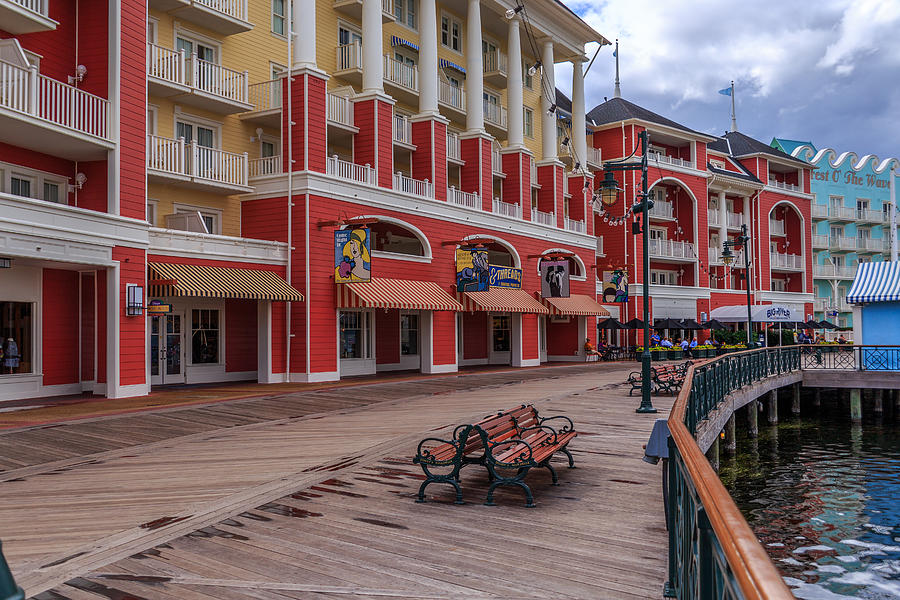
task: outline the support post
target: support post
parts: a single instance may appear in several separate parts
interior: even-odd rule
[[[792,404],[791,411],[793,415],[799,415],[801,412],[801,402],[800,400],[801,396],[800,392],[801,386],[799,382],[793,383],[792,396]]]
[[[754,438],[758,437],[758,420],[759,404],[757,400],[753,400],[747,405],[748,413],[748,435]]]
[[[725,434],[724,449],[727,454],[732,455],[736,454],[736,437],[735,416],[733,412],[726,423],[724,431]]]
[[[719,437],[717,436],[707,452],[706,455],[713,469],[718,473],[720,465],[719,454]]]
[[[873,395],[873,411],[878,414],[883,414],[883,389],[876,389],[872,391]]]
[[[900,415],[900,390],[894,390],[893,393],[894,411],[895,419]]]
[[[821,388],[815,388],[814,391],[814,407],[819,408],[821,405]]]
[[[850,401],[850,406],[851,420],[855,422],[861,421],[862,417],[861,400],[861,389],[857,388],[849,389]]]
[[[767,420],[770,425],[774,425],[778,423],[778,390],[776,389],[769,392],[768,399],[768,403]]]

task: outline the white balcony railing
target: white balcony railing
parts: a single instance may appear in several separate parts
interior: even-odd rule
[[[502,201],[498,198],[494,198],[493,201],[492,213],[498,214],[514,218],[521,218],[520,204],[508,203]]]
[[[770,179],[770,183],[769,184],[777,189],[781,189],[785,190],[799,192],[803,190],[797,185],[778,181]]]
[[[491,153],[492,161],[492,172],[495,174],[503,174],[502,163],[502,159],[501,155],[500,150],[496,148],[492,148],[492,155]]]
[[[603,236],[597,236],[596,240],[596,244],[595,255],[598,256],[605,256],[604,249],[603,240]]]
[[[411,177],[407,176],[401,172],[396,172],[393,177],[393,189],[397,191],[430,198],[434,198],[434,188],[433,183],[427,180],[418,180]]]
[[[499,105],[483,100],[484,115],[484,119],[486,122],[498,127],[506,129],[507,125],[507,109]]]
[[[848,266],[834,266],[829,264],[827,265],[814,265],[813,273],[815,277],[836,278],[854,278],[857,270],[857,265],[855,264]]]
[[[857,248],[856,238],[854,238],[843,236],[831,236],[829,242],[829,247],[838,250],[846,250],[851,251]]]
[[[465,90],[462,85],[456,86],[442,80],[439,83],[439,100],[440,102],[463,111],[465,110]]]
[[[708,212],[708,225],[712,226],[716,226],[720,225],[719,218],[719,210],[712,208],[714,209],[708,209],[707,214]]]
[[[254,111],[264,111],[280,109],[282,105],[282,83],[283,79],[277,79],[249,85],[248,89],[249,95],[249,103],[254,106]]]
[[[832,301],[830,298],[814,298],[814,311],[818,312],[822,312],[826,310],[830,305]]]
[[[148,75],[160,79],[176,84],[189,86],[199,91],[240,103],[249,104],[249,93],[248,72],[234,70],[212,62],[199,59],[196,54],[187,55],[183,52],[177,52],[152,43],[148,43]]]
[[[587,164],[593,166],[598,167],[602,166],[602,154],[599,148],[588,147],[586,160]]]
[[[566,230],[581,233],[585,233],[586,229],[585,225],[585,221],[581,220],[575,220],[565,217],[564,220],[564,227]]]
[[[865,209],[857,209],[857,219],[868,222],[872,222],[877,223],[882,222],[883,218],[883,211],[879,210]]]
[[[829,237],[826,235],[822,235],[814,234],[812,237],[812,243],[814,248],[827,248],[829,245]]]
[[[709,263],[713,265],[724,265],[724,261],[722,258],[722,250],[717,247],[709,247]],[[733,259],[731,266],[737,268],[741,268],[745,266],[745,263],[742,249],[734,249],[731,251]]]
[[[656,152],[648,152],[648,160],[651,162],[663,163],[681,167],[691,168],[695,167],[692,161],[666,155]]]
[[[839,220],[853,221],[857,219],[857,212],[855,208],[834,205],[829,207],[828,212],[828,217],[832,219]]]
[[[506,54],[498,50],[497,51],[483,52],[483,66],[485,73],[489,73],[498,72],[504,74],[508,73],[508,63]]]
[[[338,95],[329,92],[327,95],[327,119],[332,122],[352,127],[354,123],[353,114],[353,104],[348,97]]]
[[[187,143],[182,137],[176,140],[148,134],[147,163],[148,169],[176,175],[183,175],[231,186],[248,186],[249,170],[247,153],[239,154],[197,145],[195,142]]]
[[[0,60],[0,107],[40,119],[76,132],[104,139],[109,139],[109,101],[38,73],[37,67],[33,66],[28,69]]]
[[[248,21],[248,4],[247,0],[194,0],[196,4],[200,4],[230,17],[244,21]]]
[[[552,226],[556,226],[556,217],[555,213],[541,211],[535,208],[532,208],[531,215],[531,220],[534,222],[546,225]]]
[[[408,116],[399,114],[393,114],[393,142],[412,145],[412,130],[411,123]]]
[[[686,259],[694,259],[696,255],[694,249],[694,244],[689,242],[669,240],[651,239],[649,242],[650,255],[655,257]]]
[[[282,162],[281,155],[274,155],[274,156],[251,159],[249,162],[249,175],[251,178],[282,173]]]
[[[770,235],[785,235],[785,222],[778,220],[770,219],[769,223],[769,227]]]
[[[13,4],[16,4],[33,12],[39,14],[44,17],[49,17],[48,10],[48,0],[11,0]]]
[[[726,215],[727,223],[727,227],[732,228],[740,228],[744,222],[743,215],[739,213],[727,212]]]
[[[359,42],[353,42],[349,44],[339,45],[336,49],[336,63],[338,71],[357,69],[362,69],[361,58],[361,46]]]
[[[477,210],[481,208],[481,203],[479,195],[476,193],[465,192],[453,186],[448,186],[447,193],[448,202],[468,208]]]
[[[828,218],[828,206],[824,204],[812,204],[811,211],[812,217],[817,218]]]
[[[461,160],[461,148],[459,134],[454,132],[447,132],[447,159]]]
[[[889,241],[881,238],[865,238],[860,237],[856,238],[858,250],[879,252],[886,249],[889,249]],[[887,241],[888,245],[884,244]]]
[[[376,174],[375,169],[368,164],[362,165],[341,159],[336,155],[327,158],[326,163],[326,173],[333,176],[346,180],[372,186],[376,185]]]
[[[649,214],[650,217],[668,218],[673,218],[673,204],[667,201],[655,201],[653,208],[650,209]]]
[[[777,268],[797,270],[803,270],[803,257],[800,255],[775,252],[770,252],[770,268]]]
[[[384,55],[384,79],[407,89],[418,92],[417,67],[414,65],[410,65],[397,60],[389,55]]]
[[[836,307],[838,311],[843,312],[851,312],[853,305],[846,301],[846,297],[839,297],[836,303]]]

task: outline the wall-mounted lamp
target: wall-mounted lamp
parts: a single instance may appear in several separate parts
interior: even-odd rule
[[[10,258],[0,257],[0,268],[11,268],[11,263],[12,259]]]
[[[80,190],[82,189],[87,180],[87,176],[82,172],[78,172],[75,176],[74,181],[75,179],[75,184],[69,186],[70,190],[68,191]]]
[[[255,137],[251,137],[250,140],[251,143],[261,141],[261,137],[263,133],[263,129],[258,127],[255,131],[256,135]]]
[[[138,316],[142,315],[144,310],[143,301],[143,294],[144,290],[143,286],[132,284],[126,284],[126,316]]]
[[[68,76],[68,81],[69,85],[73,85],[77,82],[82,82],[87,72],[87,67],[81,64],[76,67],[76,74],[73,76]]]

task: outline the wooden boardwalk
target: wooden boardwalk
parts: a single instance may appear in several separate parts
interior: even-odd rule
[[[373,385],[177,409],[10,432],[0,436],[6,468],[0,495],[0,537],[18,583],[39,600],[295,598],[660,598],[665,572],[666,546],[658,468],[640,461],[654,418],[633,413],[637,403],[620,384],[628,370],[626,366],[594,365],[512,373]],[[500,489],[496,507],[484,507],[487,477],[475,466],[462,473],[466,506],[453,506],[448,488],[432,484],[425,506],[411,501],[421,481],[421,470],[409,462],[418,441],[427,435],[443,435],[449,426],[524,402],[535,402],[546,414],[561,413],[572,416],[581,435],[571,444],[579,469],[560,468],[560,487],[551,487],[546,472],[530,474],[538,508],[525,510],[521,491]],[[659,409],[669,409],[670,400],[656,400]]]

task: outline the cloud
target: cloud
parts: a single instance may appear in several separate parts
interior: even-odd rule
[[[900,155],[900,122],[896,118],[900,95],[896,82],[900,80],[900,3],[896,0],[825,0],[812,4],[795,0],[740,2],[716,0],[607,0],[599,2],[573,1],[566,3],[609,40],[619,38],[622,91],[625,98],[697,130],[721,133],[730,126],[730,100],[716,92],[735,80],[738,129],[765,142],[775,136],[814,140],[817,145],[887,157]],[[612,96],[615,60],[609,47],[603,47],[586,79],[586,99],[589,108]],[[559,63],[556,78],[558,86],[569,93],[571,87],[571,68]],[[597,47],[588,47],[590,57]]]

